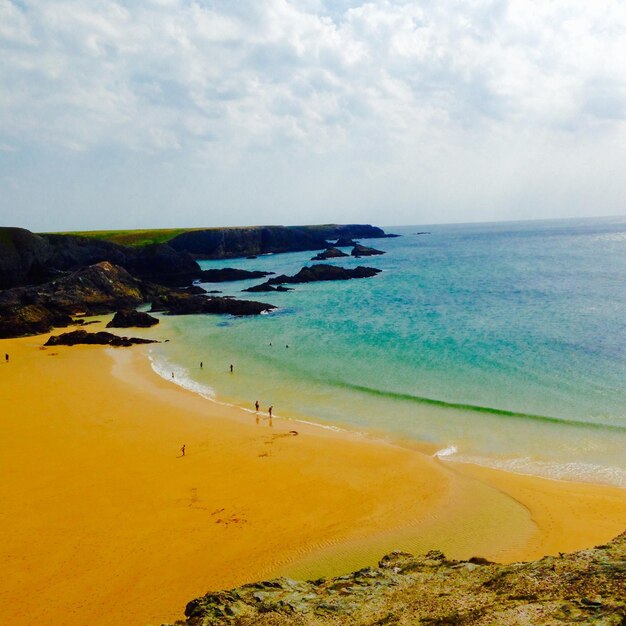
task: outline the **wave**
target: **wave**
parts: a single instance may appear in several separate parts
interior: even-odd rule
[[[148,353],[149,358],[152,370],[165,380],[191,391],[207,399],[215,400],[215,393],[213,388],[198,382],[191,377],[187,369],[179,365],[174,364],[164,359],[157,360],[151,351]]]
[[[480,456],[459,454],[456,446],[451,445],[446,448],[435,452],[433,456],[447,462],[467,463],[518,474],[541,477],[556,480],[597,483],[607,484],[626,489],[626,470],[612,466],[606,466],[583,462],[569,462],[541,461],[527,457],[502,459]]]
[[[365,393],[370,395],[397,400],[401,400],[433,406],[489,414],[496,416],[518,418],[590,429],[599,429],[626,432],[626,426],[596,422],[592,422],[521,412],[478,405],[445,401],[406,393],[388,391],[340,381],[333,381],[334,385],[341,388]]]
[[[234,407],[247,413],[258,414],[255,410],[247,407],[217,399],[214,389],[193,379],[186,368],[175,364],[161,357],[158,360],[153,353],[149,351],[148,355],[152,370],[162,378],[167,381],[199,395],[202,397],[222,406]],[[336,432],[347,432],[347,430],[334,425],[320,423],[299,418],[284,417],[274,412],[273,418],[286,420],[304,424],[325,430]],[[267,416],[268,414],[264,412],[258,412],[259,415]]]

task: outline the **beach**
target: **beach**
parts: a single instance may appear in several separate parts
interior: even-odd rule
[[[293,421],[260,415],[212,402],[154,374],[149,364],[148,347],[116,348],[85,346],[43,348],[47,335],[0,341],[11,361],[0,366],[0,433],[3,449],[0,461],[0,554],[7,572],[0,590],[0,622],[13,624],[136,625],[156,624],[181,618],[186,602],[206,592],[277,575],[334,575],[372,562],[393,549],[439,549],[455,559],[476,556],[509,562],[593,546],[611,539],[626,527],[626,491],[611,486],[555,481],[438,460],[427,445],[391,443],[361,433],[326,429]],[[165,338],[162,325],[140,335]]]

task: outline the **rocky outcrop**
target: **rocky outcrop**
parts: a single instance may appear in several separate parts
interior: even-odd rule
[[[123,269],[107,262],[103,262],[82,269],[42,285],[9,289],[0,293],[0,337],[12,337],[51,331],[53,327],[69,325],[72,315],[93,315],[106,313],[121,309],[133,308],[162,292],[167,291],[166,288],[148,284],[135,278]]]
[[[372,256],[385,254],[385,252],[380,250],[358,244],[356,244],[351,252],[351,256],[358,258],[364,256]]]
[[[90,333],[84,330],[73,331],[50,337],[44,345],[47,346],[55,346],[62,345],[71,346],[81,344],[91,344],[127,347],[132,345],[139,344],[158,343],[157,341],[142,338],[130,337],[122,337],[103,331],[94,333]]]
[[[293,289],[289,288],[279,285],[275,287],[271,285],[266,282],[255,286],[250,287],[241,291],[246,292],[281,292],[292,291]]]
[[[165,244],[153,244],[141,247],[129,247],[91,237],[55,234],[37,235],[24,229],[14,228],[0,228],[0,289],[43,283],[86,266],[106,261],[125,269],[137,277],[170,286],[181,286],[189,283],[202,272],[193,257],[183,251],[177,251]]]
[[[0,290],[31,283],[41,282],[45,278],[47,270],[47,262],[51,254],[51,248],[46,239],[22,228],[0,227]]]
[[[463,562],[447,559],[441,552],[433,551],[417,557],[399,551],[385,556],[376,567],[369,567],[344,576],[305,582],[283,578],[244,585],[233,590],[212,592],[189,603],[185,610],[186,619],[175,624],[190,626],[242,625],[251,626],[319,626],[347,624],[358,626],[426,624],[433,626],[485,626],[522,624],[564,626],[578,623],[623,626],[626,613],[626,536],[626,532],[608,544],[576,553],[544,558],[534,562],[499,565],[477,557]]]
[[[337,258],[350,256],[335,247],[331,247],[318,254],[310,260],[326,260],[332,258]]]
[[[307,267],[303,267],[298,273],[293,276],[281,275],[270,279],[266,282],[271,285],[304,283],[322,281],[347,280],[351,279],[372,277],[381,272],[381,270],[374,268],[361,266],[351,269],[325,264],[317,264]]]
[[[246,228],[222,228],[188,231],[176,236],[167,243],[151,244],[143,246],[127,246],[90,236],[55,234],[35,234],[25,229],[0,227],[0,289],[43,283],[86,266],[106,261],[123,268],[133,275],[142,279],[172,287],[188,285],[194,279],[201,278],[202,272],[192,255],[201,258],[226,258],[255,256],[260,254],[323,249],[328,247],[327,239],[388,237],[381,229],[368,225],[328,225],[324,226],[269,226]]]
[[[198,258],[214,259],[256,256],[262,254],[326,249],[328,245],[327,240],[342,237],[367,238],[387,237],[382,229],[369,225],[326,225],[324,226],[262,226],[246,228],[224,228],[188,231],[175,237],[167,243],[177,251],[186,251]]]
[[[255,271],[231,268],[222,268],[220,269],[202,270],[199,277],[202,282],[213,283],[235,281],[262,278],[273,274],[273,272]]]
[[[153,302],[151,311],[163,311],[170,315],[205,314],[227,314],[238,316],[256,315],[276,309],[274,305],[254,301],[240,300],[230,297],[199,296],[183,293],[170,293],[156,298]]]
[[[137,327],[144,328],[151,327],[159,323],[159,319],[152,316],[147,313],[131,309],[117,311],[111,321],[107,325],[107,327],[116,328],[122,328]]]
[[[346,237],[339,237],[334,245],[339,248],[342,247],[353,247],[358,244],[352,238]]]

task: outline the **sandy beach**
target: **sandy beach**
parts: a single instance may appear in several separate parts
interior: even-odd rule
[[[186,602],[208,591],[280,574],[317,576],[335,574],[372,562],[392,549],[441,549],[452,557],[483,556],[494,560],[517,561],[600,544],[616,535],[626,527],[626,491],[606,486],[559,482],[442,462],[414,446],[395,445],[354,433],[336,432],[283,419],[256,418],[254,414],[208,401],[157,376],[150,368],[146,346],[116,349],[91,346],[42,348],[47,336],[0,341],[0,353],[10,353],[10,362],[0,364],[0,503],[0,553],[6,574],[0,587],[0,623],[14,624],[117,625],[143,626],[181,618]],[[141,334],[162,338],[164,330],[160,326]]]

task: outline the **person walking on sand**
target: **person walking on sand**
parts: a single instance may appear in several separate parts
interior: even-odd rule
[[[184,443],[183,446],[181,448],[181,456],[184,457],[185,455],[185,450],[186,446]]]
[[[257,401],[259,400],[255,401],[255,408],[256,412],[258,412],[260,407],[259,401]]]
[[[5,353],[5,362],[9,362],[9,354],[7,353]]]

